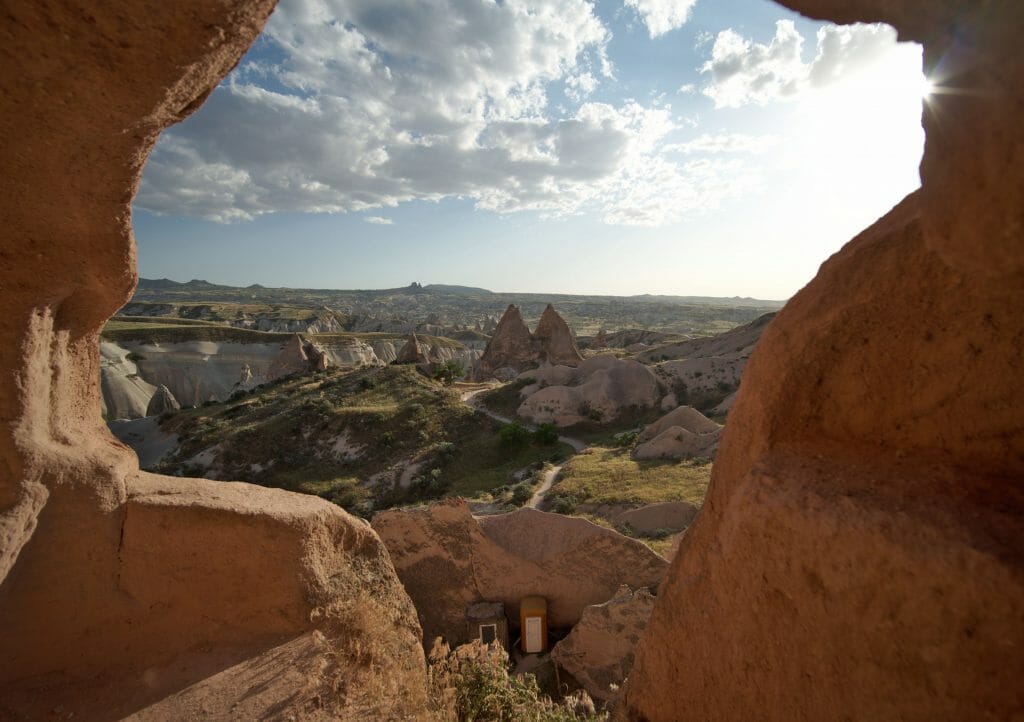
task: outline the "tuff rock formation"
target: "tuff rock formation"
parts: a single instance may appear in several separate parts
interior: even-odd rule
[[[676,459],[689,458],[710,459],[714,457],[722,427],[691,407],[679,406],[643,429],[637,437],[637,444],[632,453],[635,459],[671,458]]]
[[[542,363],[577,366],[582,360],[574,338],[566,323],[549,304],[542,315],[535,333],[531,334],[516,306],[510,304],[498,324],[477,365],[476,378],[483,379],[499,376],[511,378],[517,373],[537,366]]]
[[[257,35],[274,5],[270,0],[154,3],[32,2],[6,2],[0,37],[1,156],[5,173],[0,201],[0,257],[0,266],[0,492],[0,718],[118,719],[137,712],[142,719],[378,719],[415,717],[425,709],[425,667],[416,615],[378,539],[367,525],[320,499],[253,486],[141,474],[134,453],[111,437],[100,416],[99,331],[108,318],[128,300],[137,281],[130,204],[141,168],[161,129],[193,112],[234,65]]]
[[[518,371],[537,364],[538,354],[531,334],[524,321],[518,308],[513,305],[509,305],[493,332],[492,336],[479,361],[476,371],[477,377],[483,379],[494,375],[499,369],[510,368]]]
[[[155,386],[140,376],[138,367],[131,354],[126,350],[112,343],[102,342],[100,346],[100,374],[102,394],[101,410],[104,417],[111,420],[118,419],[134,419],[146,416],[147,405],[156,390]]]
[[[889,22],[903,38],[924,44],[924,71],[941,88],[924,104],[925,154],[921,165],[922,187],[834,255],[766,328],[749,362],[724,431],[705,507],[685,535],[660,594],[615,714],[626,720],[955,720],[1014,719],[1024,707],[1024,450],[1024,165],[1024,56],[1020,51],[1024,5],[1014,0],[784,0],[793,9],[836,21]]]
[[[751,322],[715,336],[698,338],[655,347],[639,354],[637,359],[645,363],[656,363],[655,372],[668,388],[673,389],[676,403],[686,403],[686,397],[715,394],[723,395],[722,389],[734,389],[738,386],[746,364],[764,330],[775,314],[765,314]]]
[[[617,524],[626,524],[636,532],[642,534],[652,534],[659,531],[665,531],[676,532],[684,530],[690,526],[699,511],[699,507],[688,502],[681,501],[677,502],[665,502],[647,505],[625,511],[618,514],[615,520]]]
[[[575,678],[595,701],[609,702],[617,698],[619,689],[632,669],[635,649],[642,635],[655,603],[655,598],[646,588],[633,591],[624,586],[618,590],[614,597],[603,604],[588,606],[568,636],[556,644],[551,653],[552,659]]]
[[[164,413],[176,411],[181,408],[180,404],[166,386],[161,385],[150,400],[146,412],[145,416],[158,416]]]
[[[550,423],[564,427],[586,421],[606,421],[616,418],[629,407],[648,408],[655,406],[661,398],[661,388],[656,377],[648,367],[630,359],[619,359],[609,354],[589,358],[576,368],[564,366],[549,366],[525,372],[518,378],[534,381],[520,391],[523,402],[517,410],[518,415],[534,423]]]
[[[635,587],[657,587],[667,563],[639,542],[585,520],[525,508],[508,514],[474,518],[465,502],[456,499],[417,509],[383,511],[374,516],[373,526],[388,549],[399,576],[415,604],[424,632],[424,644],[430,646],[436,636],[444,636],[450,645],[466,642],[465,607],[479,601],[502,601],[510,619],[517,620],[521,598],[536,593],[548,598],[549,623],[554,626],[570,626],[579,621],[585,607],[608,600],[623,583]]]
[[[415,333],[411,332],[406,342],[398,352],[394,364],[423,364],[428,363],[428,359]]]
[[[542,361],[551,365],[578,366],[583,360],[571,331],[565,321],[555,310],[552,305],[548,304],[539,321],[533,335],[540,348]]]

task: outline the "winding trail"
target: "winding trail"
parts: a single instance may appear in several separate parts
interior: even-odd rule
[[[483,406],[476,398],[481,393],[495,387],[488,386],[464,391],[460,395],[460,400],[469,407],[480,411],[486,415],[502,423],[511,423],[518,422],[531,431],[536,430],[536,426],[520,420],[516,420],[497,413]],[[559,464],[548,469],[544,474],[541,484],[530,499],[525,503],[523,507],[536,509],[543,502],[562,470],[564,464]],[[589,447],[584,441],[570,437],[559,435],[557,440],[572,447],[577,454]]]

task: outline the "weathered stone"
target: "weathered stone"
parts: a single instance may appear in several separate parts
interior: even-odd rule
[[[478,363],[476,371],[478,378],[488,378],[501,368],[510,367],[520,371],[536,365],[539,356],[531,335],[517,306],[509,305],[493,332],[493,334]]]
[[[150,400],[146,412],[145,416],[158,416],[164,413],[180,410],[181,406],[167,387],[161,384]]]
[[[588,606],[568,636],[556,644],[551,654],[556,663],[571,674],[595,700],[609,702],[617,698],[619,689],[632,668],[635,650],[642,636],[655,602],[648,588],[631,591],[627,586],[619,589],[615,596],[603,604]]]
[[[543,361],[550,364],[574,367],[579,365],[583,361],[578,348],[567,323],[557,314],[552,305],[548,304],[539,321],[533,335],[540,347]]]
[[[548,599],[549,624],[568,627],[577,622],[587,606],[608,600],[621,585],[657,587],[667,563],[639,542],[585,520],[525,509],[506,514],[474,518],[465,502],[457,500],[416,509],[383,511],[374,516],[373,526],[386,545],[399,576],[413,600],[420,617],[427,647],[437,635],[456,645],[466,641],[464,609],[476,601],[501,601],[511,619],[518,619],[520,599],[535,593]]]
[[[637,444],[632,453],[636,459],[670,458],[674,459],[691,458],[709,459],[714,457],[722,427],[691,407],[679,406],[643,429],[637,437]]]
[[[629,407],[646,408],[655,407],[661,396],[661,389],[657,379],[648,367],[630,359],[619,359],[610,355],[600,355],[586,360],[575,369],[563,366],[546,367],[523,373],[519,378],[543,381],[551,385],[539,387],[523,401],[516,413],[534,423],[552,423],[558,426],[568,426],[585,421],[607,421],[615,418]]]
[[[927,136],[921,188],[833,256],[766,328],[745,371],[717,456],[707,502],[685,537],[659,597],[616,713],[627,720],[761,720],[876,719],[928,720],[1011,719],[1024,708],[1024,577],[1024,489],[1023,385],[1024,360],[1024,164],[1017,162],[1024,148],[1024,56],[1018,51],[1024,5],[1011,0],[981,3],[913,0],[784,0],[791,7],[839,21],[891,21],[904,39],[924,42],[925,69],[954,92],[935,94],[923,107]]]
[[[428,363],[428,359],[422,347],[416,334],[411,332],[406,342],[398,352],[394,363],[403,365],[406,364],[423,364]]]
[[[413,717],[425,709],[425,667],[414,612],[376,535],[363,523],[323,500],[248,485],[165,478],[138,472],[135,454],[112,438],[100,415],[98,332],[109,317],[128,300],[137,279],[130,204],[143,162],[161,130],[193,112],[236,63],[259,32],[275,4],[269,0],[154,3],[6,2],[0,43],[1,153],[4,169],[0,257],[19,261],[0,263],[0,362],[0,572],[0,716],[22,719],[119,719],[133,713],[149,719],[300,717],[309,720]]]

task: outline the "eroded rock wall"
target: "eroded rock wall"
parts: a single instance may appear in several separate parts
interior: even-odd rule
[[[232,718],[241,707],[312,719],[403,717],[423,710],[424,664],[415,614],[373,530],[328,503],[257,487],[158,477],[139,473],[133,453],[110,436],[100,414],[98,332],[106,320],[127,301],[137,280],[129,207],[143,163],[160,130],[195,110],[254,40],[274,5],[272,0],[168,3],[17,0],[5,4],[0,33],[0,88],[5,110],[0,116],[0,161],[5,169],[0,207],[0,457],[0,717],[40,719],[58,709],[77,718],[116,718],[157,703],[159,719]],[[267,688],[247,686],[234,670],[272,665],[275,655],[320,671],[318,676]]]
[[[1024,358],[1024,126],[1021,122],[1024,61],[1015,40],[1024,28],[1024,6],[1007,0],[982,3],[878,0],[788,0],[795,9],[839,21],[886,21],[895,24],[903,38],[925,43],[925,66],[950,92],[935,95],[925,107],[926,148],[920,189],[834,256],[766,329],[749,363],[722,439],[705,507],[686,535],[663,585],[618,711],[620,720],[1011,719],[1024,709],[1024,529],[1024,388],[1019,384]]]
[[[421,508],[383,511],[374,516],[373,525],[387,547],[402,582],[415,603],[424,631],[424,643],[429,647],[437,635],[454,645],[466,642],[466,605],[481,601],[502,601],[511,620],[517,620],[521,598],[536,594],[547,598],[550,625],[564,627],[577,623],[587,606],[610,600],[621,585],[656,588],[668,564],[640,542],[585,520],[525,509],[506,514],[474,518],[463,500],[455,500]]]

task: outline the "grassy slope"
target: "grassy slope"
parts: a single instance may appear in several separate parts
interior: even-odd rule
[[[688,461],[659,460],[639,461],[632,459],[627,450],[593,447],[574,457],[564,466],[560,479],[552,489],[552,498],[573,497],[578,503],[599,504],[634,504],[641,505],[671,501],[686,501],[698,505],[702,504],[710,478],[711,464]]]
[[[530,445],[512,453],[500,446],[497,423],[460,403],[457,394],[407,367],[384,367],[347,372],[336,370],[289,378],[226,402],[178,412],[165,420],[163,429],[179,434],[181,446],[177,454],[160,468],[164,472],[201,475],[205,471],[189,459],[216,445],[223,477],[320,495],[356,512],[365,512],[370,501],[376,509],[446,494],[469,496],[509,484],[511,472],[567,451],[559,446],[545,447]],[[424,462],[420,473],[429,478],[431,470],[438,469],[435,485],[406,491],[372,490],[360,483],[401,460],[416,457]],[[348,446],[362,448],[360,458],[345,460],[331,452],[335,440],[344,435]]]

